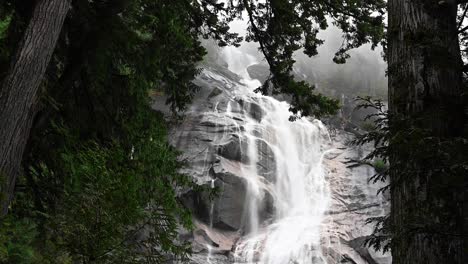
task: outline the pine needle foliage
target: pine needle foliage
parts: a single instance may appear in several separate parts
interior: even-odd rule
[[[323,44],[324,40],[319,38],[319,33],[328,28],[330,23],[341,29],[343,33],[343,42],[333,59],[335,63],[345,63],[350,56],[349,51],[368,43],[374,48],[379,44],[385,45],[384,17],[386,5],[384,0],[321,0],[317,1],[301,0],[290,1],[285,0],[256,1],[252,0],[230,0],[229,4],[240,13],[244,10],[247,14],[249,23],[246,40],[258,42],[261,51],[272,72],[267,80],[257,91],[263,94],[286,94],[292,97],[290,110],[292,114],[292,121],[298,117],[312,115],[319,117],[335,113],[339,106],[338,101],[324,96],[314,91],[315,87],[308,83],[301,81],[296,81],[292,73],[294,62],[294,54],[301,51],[308,56],[314,56],[318,54],[318,47]]]
[[[152,110],[148,90],[156,90],[167,96],[167,102],[174,112],[184,110],[198,88],[191,82],[199,72],[197,64],[206,55],[198,36],[213,37],[221,46],[238,42],[236,34],[227,34],[229,18],[219,22],[214,4],[182,1],[78,1],[74,1],[43,84],[31,133],[23,163],[24,172],[18,181],[15,198],[11,207],[12,220],[4,219],[3,224],[13,223],[17,219],[27,219],[32,225],[3,227],[0,234],[6,234],[0,246],[2,263],[163,263],[171,259],[186,259],[191,249],[178,239],[178,229],[191,229],[191,216],[178,199],[178,192],[186,188],[195,188],[189,177],[178,173],[183,163],[178,160],[178,152],[168,144],[165,120]],[[19,25],[28,20],[28,1],[20,2],[9,1],[5,4],[12,20],[4,48],[11,50],[10,43],[14,42]],[[18,254],[29,258],[23,262],[15,259]],[[11,233],[23,238],[15,240]],[[23,232],[31,228],[34,232]]]
[[[383,37],[383,0],[361,1],[351,0],[296,1],[276,0],[269,1],[239,0],[233,1],[193,0],[73,0],[34,109],[35,116],[23,160],[22,169],[8,219],[3,219],[0,231],[0,263],[163,263],[169,259],[185,259],[191,250],[177,239],[178,228],[191,228],[190,216],[177,199],[178,191],[194,187],[187,176],[177,173],[183,164],[177,160],[178,152],[167,144],[165,120],[150,109],[149,90],[164,95],[174,113],[185,111],[198,88],[191,82],[200,71],[197,65],[206,54],[199,37],[214,39],[220,46],[237,45],[243,40],[237,34],[229,32],[229,23],[247,13],[250,21],[246,40],[258,42],[270,67],[271,77],[257,90],[265,94],[283,93],[292,95],[292,119],[302,115],[323,115],[333,113],[338,107],[337,101],[316,93],[312,85],[294,80],[292,73],[293,53],[302,49],[309,56],[317,55],[317,47],[324,42],[317,37],[320,31],[325,29],[330,21],[344,31],[344,43],[336,55],[335,61],[342,64],[349,56],[348,51],[366,43],[377,45]],[[4,76],[11,58],[33,11],[35,0],[7,1],[0,2],[0,76]]]
[[[366,245],[372,246],[377,250],[389,251],[393,242],[404,246],[414,235],[423,235],[428,238],[436,236],[447,237],[456,237],[460,235],[449,232],[456,226],[460,226],[464,220],[462,212],[463,199],[457,194],[462,193],[466,188],[465,177],[468,173],[468,144],[467,135],[452,137],[446,137],[434,136],[433,132],[428,129],[423,129],[421,123],[427,122],[428,116],[403,116],[387,112],[384,102],[367,98],[358,98],[361,102],[360,107],[373,109],[377,112],[367,117],[374,120],[374,129],[356,138],[353,143],[357,145],[373,144],[373,150],[363,158],[359,160],[350,160],[349,167],[364,166],[374,167],[376,174],[370,178],[369,182],[385,182],[385,186],[379,190],[379,193],[392,191],[393,189],[417,178],[422,186],[430,181],[429,190],[411,190],[428,194],[424,202],[416,201],[407,204],[407,214],[413,216],[402,226],[394,226],[391,221],[392,214],[381,217],[368,219],[368,223],[375,225],[374,233],[366,240]],[[415,215],[414,211],[423,212]],[[430,197],[440,197],[435,200]],[[392,158],[398,155],[398,159]],[[426,164],[422,167],[418,164]]]

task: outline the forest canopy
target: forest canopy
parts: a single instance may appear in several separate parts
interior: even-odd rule
[[[177,198],[178,191],[196,187],[180,170],[184,165],[167,139],[167,123],[160,114],[151,109],[149,91],[165,95],[175,118],[186,109],[198,88],[192,81],[200,72],[199,64],[207,53],[200,39],[213,39],[219,46],[238,45],[245,39],[230,31],[229,23],[237,19],[247,19],[248,25],[245,41],[257,42],[270,70],[269,78],[256,90],[266,95],[286,94],[291,96],[292,119],[304,116],[320,117],[335,113],[339,106],[338,101],[318,93],[312,84],[295,80],[293,73],[294,53],[300,50],[310,57],[318,54],[317,47],[325,43],[318,34],[332,24],[342,31],[343,43],[334,56],[335,63],[346,63],[350,50],[366,44],[389,46],[390,107],[406,118],[413,118],[413,114],[431,116],[438,113],[436,109],[449,109],[447,127],[442,117],[433,122],[410,120],[409,132],[424,130],[423,138],[447,139],[451,142],[465,142],[463,112],[466,94],[462,77],[463,66],[458,42],[446,44],[447,35],[459,35],[464,48],[466,40],[464,22],[468,7],[464,1],[444,1],[431,5],[423,5],[420,0],[412,2],[427,20],[421,31],[398,34],[414,25],[395,26],[394,22],[406,14],[397,13],[400,1],[390,0],[388,37],[384,23],[387,5],[385,0],[271,0],[267,1],[245,0],[94,0],[3,0],[0,5],[0,161],[2,219],[0,231],[0,263],[162,263],[168,259],[185,259],[190,253],[190,248],[177,240],[178,229],[191,227],[190,215]],[[383,154],[384,161],[396,163],[415,153],[411,150],[398,157],[401,146],[385,137],[393,152]],[[433,172],[420,170],[428,159],[416,159],[412,169],[420,173],[408,182]],[[376,136],[400,135],[406,130],[389,121],[390,133]],[[424,63],[415,74],[407,64],[414,57]],[[400,167],[385,174],[397,178],[398,171],[413,175]],[[419,100],[418,88],[427,85],[425,100]],[[457,63],[450,64],[439,58],[449,55]],[[442,85],[443,80],[455,83],[453,90]],[[415,82],[419,80],[442,80],[436,84]],[[435,79],[428,78],[426,69],[434,72]],[[435,196],[430,205],[447,196]],[[438,40],[435,50],[428,40]],[[405,201],[413,199],[397,193]],[[458,6],[463,11],[457,16]]]
[[[318,32],[328,27],[327,17],[345,32],[343,45],[337,53],[336,62],[345,62],[347,51],[368,42],[377,45],[383,38],[382,18],[384,6],[383,1],[295,1],[273,1],[268,4],[255,1],[122,0],[116,1],[92,1],[74,0],[68,9],[49,63],[45,71],[44,79],[37,88],[37,98],[30,107],[32,113],[30,129],[20,166],[21,172],[14,183],[14,194],[8,214],[3,222],[1,260],[5,262],[30,263],[95,262],[160,262],[167,257],[185,257],[190,252],[187,246],[176,243],[176,231],[180,223],[190,228],[190,217],[176,197],[176,190],[193,185],[186,176],[177,173],[182,165],[178,160],[177,151],[167,144],[165,123],[161,116],[151,110],[148,90],[163,94],[174,113],[184,110],[197,90],[192,81],[200,71],[197,65],[207,53],[199,38],[211,38],[220,46],[237,45],[244,39],[229,30],[229,22],[247,15],[250,20],[246,40],[258,42],[271,70],[270,78],[259,90],[265,93],[288,93],[294,98],[291,110],[294,114],[317,115],[334,113],[338,102],[314,92],[314,87],[304,82],[295,82],[291,72],[294,62],[293,53],[302,48],[309,57],[317,54],[317,47],[324,42],[317,37]],[[2,1],[0,8],[0,77],[6,78],[17,48],[43,1],[10,1]],[[131,247],[127,246],[139,232],[139,228],[152,230],[151,234]],[[141,250],[144,243],[148,250]]]

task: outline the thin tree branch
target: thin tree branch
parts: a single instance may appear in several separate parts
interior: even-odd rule
[[[457,32],[460,33],[461,33],[467,30],[468,28],[468,26],[466,26],[464,27]],[[467,0],[467,1],[468,1],[468,0]]]
[[[463,23],[468,10],[468,5],[466,5],[461,19],[458,25],[457,29],[459,30],[461,27]]]

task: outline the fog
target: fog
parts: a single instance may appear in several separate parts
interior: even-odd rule
[[[326,95],[341,99],[342,97],[351,98],[358,96],[369,96],[380,99],[387,100],[387,78],[385,73],[387,66],[382,55],[383,52],[380,46],[372,51],[370,43],[350,51],[351,56],[345,64],[336,64],[333,60],[334,54],[340,47],[343,41],[341,30],[329,23],[329,28],[319,33],[318,37],[326,42],[318,48],[318,55],[310,58],[301,51],[297,51],[294,58],[296,62],[294,69],[294,73],[297,78],[301,80],[305,80],[315,86],[317,91]],[[258,43],[249,42],[251,43],[243,42],[240,48],[242,51],[254,56],[260,61],[263,66],[267,67],[267,63],[258,49]],[[220,62],[219,54],[222,50],[214,46],[214,43],[209,41],[203,41],[209,52],[208,59]],[[232,32],[238,33],[245,37],[247,20],[237,20],[230,24]]]

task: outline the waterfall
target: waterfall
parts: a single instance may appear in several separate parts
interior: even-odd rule
[[[330,193],[322,162],[324,152],[323,141],[327,140],[328,134],[327,130],[320,121],[304,118],[290,123],[289,104],[253,92],[260,84],[259,80],[252,80],[245,69],[256,62],[255,58],[232,47],[224,48],[224,56],[229,66],[229,70],[241,76],[241,84],[233,93],[233,100],[243,101],[243,111],[250,114],[244,114],[245,129],[238,131],[238,137],[246,140],[247,148],[242,154],[246,159],[241,168],[243,175],[247,182],[243,227],[245,233],[236,246],[233,257],[237,263],[292,264],[326,263],[320,244],[323,219],[330,202]],[[260,152],[262,148],[271,150],[273,164],[270,173],[261,173],[259,166]],[[273,210],[271,217],[261,217],[259,208],[263,206],[266,199],[272,199]],[[255,111],[261,111],[262,118],[255,118]],[[225,115],[230,115],[231,108],[229,104]],[[252,109],[255,105],[258,109]]]
[[[330,135],[327,129],[318,119],[302,118],[290,123],[289,103],[253,92],[262,83],[250,77],[247,69],[254,70],[253,75],[262,77],[262,65],[257,58],[246,53],[244,48],[225,47],[221,54],[225,62],[204,62],[201,74],[193,81],[200,89],[182,121],[171,128],[170,142],[184,154],[180,158],[188,163],[181,172],[190,175],[197,184],[216,190],[216,198],[195,190],[181,191],[181,201],[193,212],[194,230],[181,234],[182,238],[191,244],[194,251],[190,263],[199,264],[323,264],[345,263],[368,264],[372,263],[385,264],[391,263],[391,255],[378,253],[362,245],[373,231],[374,225],[366,225],[367,219],[388,214],[389,208],[388,199],[375,193],[386,183],[369,185],[368,180],[375,172],[370,168],[347,168],[347,162],[369,152],[372,146],[354,147],[348,143],[354,135],[338,128]],[[170,110],[163,108],[165,97],[155,98],[154,107],[170,116]]]

